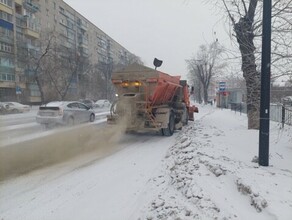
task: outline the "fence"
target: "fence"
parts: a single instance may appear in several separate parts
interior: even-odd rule
[[[277,122],[282,123],[282,127],[284,127],[284,124],[291,125],[292,125],[292,106],[286,106],[282,104],[270,104],[270,120],[273,121]],[[229,108],[233,111],[242,113],[246,113],[246,104],[244,103],[230,103]]]
[[[292,125],[292,108],[291,106],[287,106],[280,104],[271,104],[270,107],[270,120],[277,122],[282,123],[282,127],[284,127],[284,124],[291,125]]]
[[[247,112],[246,109],[246,104],[244,103],[229,103],[229,108],[233,111],[242,113],[246,113]]]

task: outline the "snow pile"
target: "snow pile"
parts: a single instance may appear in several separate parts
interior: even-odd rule
[[[258,151],[258,131],[253,130],[249,131],[246,127],[246,115],[237,115],[229,110],[220,110],[206,106],[200,108],[201,114],[199,119],[194,123],[186,127],[177,135],[176,142],[169,150],[165,158],[164,165],[160,175],[151,180],[156,195],[140,213],[140,219],[178,219],[184,220],[193,219],[231,219],[292,219],[292,166],[291,127],[280,131],[277,124],[271,124],[270,167],[259,167],[256,162]]]

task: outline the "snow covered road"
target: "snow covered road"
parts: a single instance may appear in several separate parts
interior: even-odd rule
[[[147,183],[151,177],[157,173],[161,164],[161,160],[168,149],[168,145],[169,141],[174,141],[174,137],[166,138],[159,136],[139,135],[139,138],[126,135],[121,138],[121,143],[118,148],[119,152],[103,159],[96,155],[90,154],[56,166],[33,172],[28,175],[21,177],[2,183],[0,187],[0,219],[8,220],[9,219],[27,219],[31,220],[36,219],[104,219],[127,219],[132,213],[139,197],[146,189]]]
[[[37,108],[35,107],[29,112],[20,114],[16,114],[0,115],[0,137],[1,141],[0,143],[0,147],[9,144],[19,142],[26,140],[44,136],[53,132],[46,129],[36,121]],[[95,115],[97,120],[92,124],[96,124],[100,123],[100,119],[105,119],[107,114],[109,114],[108,109],[97,109]],[[54,127],[56,133],[63,129],[57,126],[58,130]]]
[[[19,177],[0,182],[0,219],[7,220],[71,219],[114,220],[162,219],[177,220],[200,219],[204,220],[219,219],[229,219],[248,220],[252,219],[267,220],[292,220],[292,129],[288,126],[280,131],[278,124],[271,123],[270,146],[270,167],[259,167],[255,160],[258,153],[258,131],[252,130],[247,130],[246,116],[208,106],[202,106],[195,122],[188,125],[181,132],[177,132],[171,137],[163,137],[156,135],[128,134],[114,137],[114,142],[103,141],[109,137],[105,135],[100,136],[98,140],[93,138],[89,143],[105,147],[57,165],[35,171]]]

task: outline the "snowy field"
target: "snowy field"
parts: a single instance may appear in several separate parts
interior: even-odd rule
[[[185,127],[171,137],[163,137],[156,135],[146,135],[132,134],[122,135],[113,153],[103,157],[93,154],[84,156],[12,179],[0,182],[0,220],[76,220],[80,219],[97,220],[131,220],[158,219],[181,220],[196,219],[207,220],[211,219],[266,220],[292,220],[292,128],[288,126],[280,130],[280,124],[271,123],[270,142],[270,167],[259,167],[255,158],[258,154],[258,131],[252,130],[247,130],[247,120],[246,115],[240,115],[225,109],[221,110],[210,106],[199,106],[200,113],[196,115],[196,121]]]

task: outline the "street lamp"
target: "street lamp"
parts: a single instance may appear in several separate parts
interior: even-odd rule
[[[263,26],[262,49],[262,54],[261,77],[261,90],[260,113],[260,119],[259,140],[259,165],[264,166],[269,166],[269,127],[270,105],[270,83],[271,51],[271,16],[272,0],[264,0],[263,3]]]

